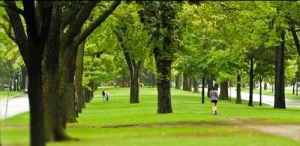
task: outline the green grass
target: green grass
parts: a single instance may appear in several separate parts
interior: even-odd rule
[[[300,109],[293,108],[285,109],[273,109],[272,107],[265,105],[261,107],[260,106],[248,107],[245,101],[241,104],[235,104],[234,98],[232,102],[226,101],[219,101],[218,106],[218,116],[213,116],[211,110],[211,104],[208,97],[205,100],[205,104],[201,104],[201,95],[194,93],[172,89],[172,102],[173,114],[156,114],[157,106],[157,90],[154,88],[143,87],[140,91],[140,104],[129,104],[129,88],[110,88],[110,100],[107,104],[102,102],[101,89],[98,89],[93,100],[89,103],[86,103],[86,107],[79,116],[78,123],[68,124],[67,133],[72,137],[79,138],[79,141],[57,142],[53,142],[46,144],[49,146],[114,146],[154,146],[163,146],[170,145],[174,146],[195,145],[230,146],[236,145],[251,146],[280,146],[284,145],[291,146],[298,146],[300,143],[292,139],[264,133],[253,129],[245,128],[243,124],[265,124],[269,125],[292,124],[299,124],[299,115]],[[14,145],[18,146],[29,145],[28,112],[18,116],[1,121],[1,133],[3,145]]]
[[[25,92],[23,91],[12,91],[7,90],[3,91],[0,91],[0,99],[3,98],[11,97],[19,94],[23,94]]]

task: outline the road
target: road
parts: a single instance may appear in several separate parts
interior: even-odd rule
[[[23,95],[19,95],[9,98],[0,99],[0,120],[3,119],[11,117],[25,112],[29,111],[29,104],[28,95],[26,94],[21,94]],[[286,105],[286,107],[295,107],[300,108],[300,100],[285,99]],[[264,103],[273,106],[274,104],[274,96],[262,95],[262,103]],[[241,96],[243,100],[248,100],[249,98],[249,93],[245,92],[241,92]],[[233,88],[229,91],[229,95],[234,98],[236,97],[236,92]],[[259,94],[253,94],[253,101],[259,102]]]

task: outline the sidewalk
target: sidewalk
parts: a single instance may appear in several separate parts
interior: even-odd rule
[[[300,108],[300,100],[297,100],[285,98],[286,107],[295,107]],[[274,96],[266,95],[262,95],[262,103],[267,104],[273,106],[274,106]],[[243,100],[247,100],[248,102],[249,98],[249,93],[247,92],[241,92],[241,97]],[[259,94],[253,94],[253,101],[258,102],[259,102],[259,98],[260,98]],[[235,89],[231,89],[231,97],[236,98],[236,91]],[[230,89],[229,91],[229,97],[230,95]]]
[[[25,112],[29,111],[29,105],[28,94],[20,94],[22,95],[17,95],[13,97],[0,99],[0,120],[3,119],[11,117]]]

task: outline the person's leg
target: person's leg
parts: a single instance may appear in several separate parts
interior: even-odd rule
[[[217,114],[217,104],[218,100],[216,100],[215,103],[215,114]]]
[[[215,112],[215,103],[212,99],[211,103],[212,101],[212,109],[214,115]]]

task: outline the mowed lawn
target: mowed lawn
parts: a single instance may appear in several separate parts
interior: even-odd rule
[[[12,91],[7,90],[3,91],[0,91],[0,99],[1,99],[14,96],[19,94],[23,94],[25,92],[23,91]]]
[[[94,97],[90,103],[86,103],[86,107],[79,116],[78,123],[68,124],[67,133],[72,137],[76,138],[77,140],[65,142],[55,142],[47,143],[47,146],[197,146],[201,145],[224,146],[299,146],[300,142],[295,139],[262,132],[255,129],[247,128],[246,125],[300,125],[300,109],[293,108],[283,109],[278,109],[265,105],[261,107],[256,103],[253,107],[248,107],[246,100],[241,104],[235,104],[235,101],[230,102],[226,100],[219,101],[218,106],[218,115],[212,115],[210,99],[205,97],[205,104],[201,104],[201,94],[174,89],[171,90],[173,114],[157,114],[157,89],[146,87],[140,88],[140,104],[129,104],[129,88],[110,88],[110,97],[109,102],[103,103],[101,95],[101,88],[98,89]],[[3,146],[23,146],[29,145],[29,131],[28,127],[29,123],[28,112],[15,117],[1,121],[1,141]]]

